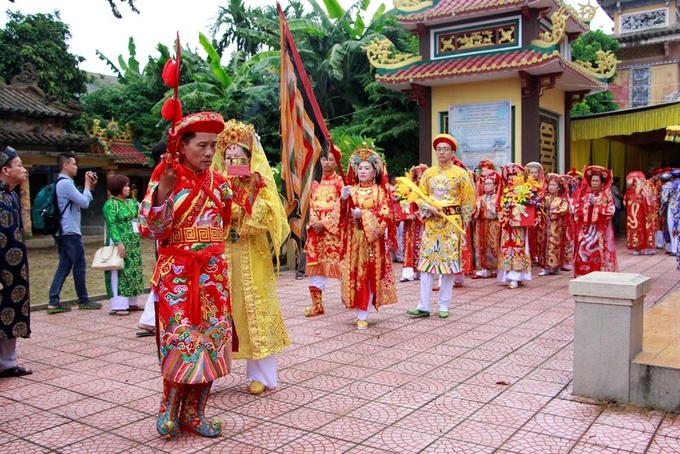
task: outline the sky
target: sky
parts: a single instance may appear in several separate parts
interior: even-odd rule
[[[58,9],[62,22],[68,24],[72,37],[68,42],[70,53],[86,58],[79,67],[85,71],[113,75],[113,71],[96,54],[97,50],[117,64],[117,60],[120,54],[126,59],[130,56],[127,50],[129,37],[133,37],[136,45],[137,59],[144,66],[149,55],[156,57],[159,55],[156,46],[159,42],[172,47],[177,32],[179,31],[181,43],[193,50],[197,49],[199,54],[204,54],[198,40],[199,31],[210,37],[209,28],[216,17],[220,6],[226,6],[229,0],[136,0],[135,4],[140,14],[133,13],[127,5],[116,1],[123,18],[119,20],[113,16],[106,0],[14,0],[14,3],[4,2],[5,7],[0,12],[0,21],[3,27],[7,20],[6,11],[18,11],[24,14],[51,13]],[[612,33],[612,24],[603,9],[599,8],[591,27],[593,29],[601,28],[606,33]],[[245,0],[246,5],[251,8],[260,5],[274,5],[276,0]],[[392,7],[392,0],[371,0],[371,12],[383,2],[388,8]],[[354,0],[340,0],[341,5],[346,8],[354,3]],[[588,3],[582,0],[570,3]],[[285,0],[281,0],[282,5],[288,4]]]

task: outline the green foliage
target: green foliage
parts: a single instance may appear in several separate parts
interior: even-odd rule
[[[129,124],[140,142],[146,146],[151,147],[163,137],[165,127],[160,121],[160,111],[154,108],[157,99],[162,97],[167,87],[163,86],[162,83],[154,83],[154,79],[150,80],[140,76],[133,78],[127,77],[126,83],[109,85],[83,96],[81,100],[84,107],[84,112],[80,119],[74,123],[74,127],[81,132],[91,127],[93,119],[97,118],[105,122],[114,119],[121,125]]]
[[[373,137],[376,143],[384,148],[386,161],[390,175],[402,174],[404,169],[418,163],[418,145],[419,129],[417,105],[409,101],[400,93],[389,90],[374,82],[366,86],[366,92],[369,96],[370,104],[364,108],[355,112],[351,122],[338,130],[350,135],[362,137]]]
[[[19,12],[6,11],[8,19],[4,29],[0,30],[0,77],[6,83],[21,72],[28,63],[38,71],[38,85],[46,94],[55,96],[65,104],[86,91],[87,74],[78,68],[78,64],[84,61],[83,57],[74,55],[69,52],[67,42],[71,37],[69,26],[62,22],[58,10],[50,14],[41,14],[24,15]]]
[[[577,61],[590,62],[594,64],[598,61],[596,53],[601,50],[606,52],[609,51],[613,53],[619,49],[620,45],[618,41],[610,37],[600,30],[594,30],[580,36],[572,43],[572,60]],[[618,107],[614,101],[613,95],[610,91],[607,91],[586,96],[584,100],[580,103],[575,104],[570,113],[573,118],[594,113],[600,113],[618,110]],[[618,73],[616,73],[606,81],[610,83],[616,79]]]
[[[615,53],[620,47],[619,42],[605,34],[602,30],[594,30],[579,36],[572,44],[571,50],[572,54],[572,60],[576,60],[595,63],[597,60],[596,52],[601,50],[606,52],[608,51]],[[607,82],[612,82],[616,77],[615,73]]]
[[[582,102],[575,104],[570,113],[571,117],[575,118],[586,115],[614,111],[618,110],[618,106],[614,101],[614,96],[610,91],[606,91],[587,96]]]

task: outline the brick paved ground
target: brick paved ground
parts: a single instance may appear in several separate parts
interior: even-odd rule
[[[418,299],[418,282],[398,284],[400,302],[370,315],[368,331],[356,331],[354,313],[339,306],[339,284],[331,282],[325,294],[327,314],[308,320],[301,315],[308,302],[307,279],[296,281],[292,272],[282,272],[278,287],[283,312],[293,345],[278,357],[280,386],[259,396],[249,396],[244,378],[244,362],[238,360],[230,377],[219,380],[206,413],[223,419],[223,435],[215,440],[184,434],[168,441],[159,437],[154,426],[162,386],[152,338],[135,338],[137,316],[112,317],[104,310],[48,315],[43,311],[33,313],[31,340],[19,340],[20,363],[35,370],[30,377],[0,380],[0,452],[35,453],[245,452],[250,453],[416,453],[567,453],[600,452],[637,453],[680,452],[680,418],[660,411],[594,402],[571,395],[574,303],[567,290],[569,275],[540,277],[514,291],[492,280],[467,280],[465,288],[455,291],[451,319],[411,319],[404,314]],[[620,271],[640,273],[653,278],[653,288],[645,303],[646,309],[677,289],[679,276],[674,259],[664,254],[635,258],[619,244]]]

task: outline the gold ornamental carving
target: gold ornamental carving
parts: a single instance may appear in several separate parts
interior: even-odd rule
[[[590,0],[589,0],[587,4],[582,4],[577,7],[569,6],[569,8],[575,16],[575,17],[586,24],[590,24],[590,23],[594,18],[596,14],[598,6],[596,4],[592,4]]]
[[[587,73],[598,79],[610,79],[616,72],[617,66],[620,62],[611,51],[598,50],[596,54],[597,59],[595,63],[577,60],[573,62]]]
[[[429,0],[428,1],[416,0],[393,0],[393,4],[395,8],[400,11],[407,12],[411,12],[418,11],[423,9],[433,7],[433,1]]]
[[[566,8],[563,5],[559,10],[551,15],[550,20],[551,18],[552,27],[550,31],[543,32],[539,34],[539,39],[531,41],[531,44],[537,46],[546,48],[561,44],[566,37],[565,30],[569,15]]]
[[[112,118],[104,127],[100,119],[92,119],[92,126],[89,128],[85,128],[85,131],[89,137],[96,138],[103,146],[105,154],[111,154],[111,146],[114,141],[127,141],[132,142],[134,139],[134,134],[129,124],[126,124],[124,129],[120,128],[119,123]]]
[[[376,68],[381,69],[397,69],[422,60],[422,56],[409,53],[397,53],[392,42],[386,38],[375,38],[366,46],[362,47],[362,50],[366,51],[367,56],[371,65]]]

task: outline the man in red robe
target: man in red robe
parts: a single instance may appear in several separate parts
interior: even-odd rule
[[[157,431],[167,437],[175,436],[180,429],[209,437],[217,437],[221,431],[221,423],[204,418],[204,410],[212,383],[215,379],[228,374],[230,369],[232,328],[229,286],[224,241],[227,236],[231,209],[231,190],[223,176],[209,169],[216,149],[217,135],[225,126],[219,113],[202,112],[186,116],[176,122],[169,136],[168,151],[164,160],[154,171],[139,212],[140,234],[158,242],[158,257],[151,281],[152,290],[158,297],[158,338],[164,390],[157,422]]]

